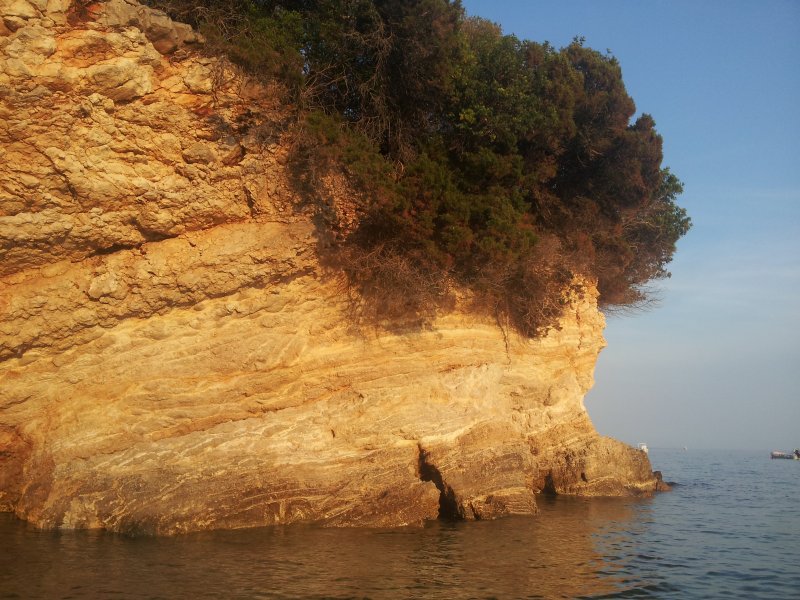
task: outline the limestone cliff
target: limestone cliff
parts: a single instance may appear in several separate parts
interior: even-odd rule
[[[603,340],[603,320],[591,292],[574,300],[559,330],[538,341],[517,338],[489,319],[458,309],[440,316],[429,328],[401,333],[353,326],[339,276],[319,266],[313,222],[287,184],[286,161],[288,146],[280,103],[222,63],[199,55],[192,30],[129,0],[83,4],[79,15],[68,0],[0,0],[0,464],[0,507],[40,526],[162,533],[304,521],[335,525],[396,526],[446,516],[475,519],[536,511],[535,495],[542,491],[585,495],[647,493],[658,486],[645,454],[596,433],[582,405]]]

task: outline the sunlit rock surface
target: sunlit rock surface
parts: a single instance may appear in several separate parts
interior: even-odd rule
[[[285,118],[277,97],[193,49],[200,41],[191,30],[129,0],[93,4],[87,13],[76,14],[67,0],[0,0],[0,443],[0,507],[42,527],[91,528],[160,534],[305,521],[337,526],[393,526],[419,523],[440,516],[471,519],[535,513],[537,492],[600,495],[648,493],[658,486],[645,454],[596,433],[582,405],[603,340],[604,321],[591,290],[573,301],[559,330],[538,341],[524,340],[488,319],[458,308],[439,317],[429,328],[390,332],[354,324],[341,277],[319,266],[313,221],[287,183]]]

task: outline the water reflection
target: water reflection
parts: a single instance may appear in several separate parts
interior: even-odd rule
[[[0,597],[47,598],[293,598],[555,598],[600,597],[636,587],[648,586],[648,582],[632,580],[625,564],[638,535],[647,527],[649,502],[620,499],[574,499],[540,498],[541,515],[533,518],[511,518],[493,522],[461,523],[435,523],[422,529],[373,530],[343,530],[298,526],[270,529],[199,533],[177,538],[130,538],[98,532],[45,533],[36,531],[6,515],[0,515]]]

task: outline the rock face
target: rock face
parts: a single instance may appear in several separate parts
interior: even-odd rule
[[[95,3],[79,15],[68,0],[0,0],[0,471],[0,507],[45,528],[92,528],[160,534],[305,521],[333,525],[396,526],[445,517],[476,519],[535,512],[537,492],[608,495],[652,492],[658,485],[645,454],[596,433],[582,404],[601,347],[604,322],[591,292],[574,300],[559,330],[538,341],[522,340],[490,320],[457,308],[425,329],[391,332],[354,326],[340,276],[319,266],[313,223],[288,185],[281,104],[221,63],[196,54],[192,31],[128,0]]]

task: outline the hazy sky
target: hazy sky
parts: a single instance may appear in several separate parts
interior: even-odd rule
[[[609,48],[620,61],[626,86],[639,111],[652,114],[664,139],[665,163],[686,184],[680,202],[689,212],[695,226],[681,242],[670,269],[674,276],[660,285],[661,306],[641,315],[609,317],[606,335],[609,345],[599,357],[595,387],[585,402],[598,431],[630,443],[645,441],[652,447],[788,449],[800,446],[800,0],[463,0],[468,13],[498,22],[507,33],[561,47],[577,35],[585,37],[587,46],[603,51]]]

